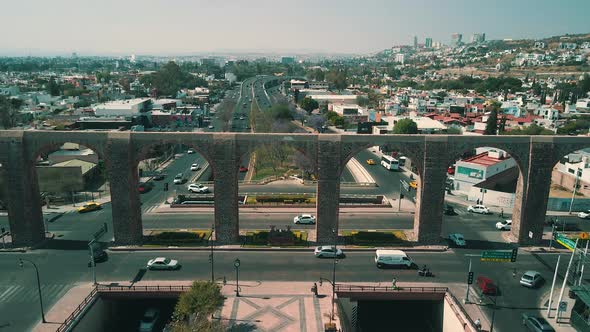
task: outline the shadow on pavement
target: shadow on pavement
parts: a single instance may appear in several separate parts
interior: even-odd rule
[[[246,332],[257,331],[257,329],[256,325],[249,323],[238,323],[240,324],[232,325],[226,330],[229,332]]]
[[[147,269],[143,268],[141,269],[140,269],[131,282],[132,284],[140,281],[143,277],[147,271]]]
[[[41,249],[46,249],[67,250],[88,250],[88,241],[76,240],[69,240],[51,239],[39,247]]]
[[[469,249],[493,249],[506,250],[510,250],[514,248],[514,244],[503,242],[484,241],[480,240],[474,240],[468,239],[466,240],[467,244],[466,248]]]

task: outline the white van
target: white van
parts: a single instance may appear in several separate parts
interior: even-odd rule
[[[408,255],[404,251],[400,250],[376,250],[375,261],[377,268],[398,266],[402,267],[409,268],[414,264]]]

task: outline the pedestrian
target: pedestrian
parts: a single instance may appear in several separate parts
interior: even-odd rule
[[[318,295],[318,288],[316,283],[314,282],[313,286],[312,287],[312,292],[313,292],[315,297],[319,296]]]
[[[516,278],[517,272],[516,268],[514,268],[513,271],[512,276],[513,274],[513,278]]]
[[[501,210],[501,214],[500,215],[502,219],[504,216],[503,212],[504,213],[503,208],[502,207]]]
[[[479,205],[480,204],[480,200],[478,198],[476,201],[476,205]]]
[[[392,282],[392,287],[394,290],[397,289],[396,283],[397,281],[396,277],[393,277]]]
[[[474,323],[477,330],[478,331],[482,330],[481,329],[481,322],[479,318],[474,322]]]

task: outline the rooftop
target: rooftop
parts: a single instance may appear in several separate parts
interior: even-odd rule
[[[508,158],[498,158],[490,155],[489,151],[485,152],[463,160],[461,161],[485,166],[491,166],[496,164]]]

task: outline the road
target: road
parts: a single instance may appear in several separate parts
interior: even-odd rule
[[[518,285],[518,281],[511,276],[514,267],[520,272],[533,269],[539,271],[547,278],[551,277],[550,267],[555,263],[556,255],[546,254],[538,257],[521,251],[517,263],[484,263],[469,255],[479,255],[480,251],[460,249],[443,253],[410,253],[410,257],[420,266],[425,264],[435,273],[435,277],[426,280],[417,276],[415,270],[380,270],[375,267],[373,252],[349,252],[337,265],[337,281],[342,282],[378,282],[389,286],[393,275],[398,279],[398,284],[424,282],[438,282],[450,287],[458,298],[464,298],[466,273],[469,259],[472,258],[475,275],[486,275],[499,283],[502,293],[497,302],[503,307],[497,311],[495,326],[498,331],[522,331],[519,322],[520,314],[541,306],[542,296],[548,291],[549,283],[537,290],[526,289]],[[91,281],[92,275],[87,265],[87,252],[83,250],[41,250],[25,253],[8,253],[0,255],[0,303],[0,328],[8,324],[8,331],[26,331],[40,319],[35,274],[32,266],[26,265],[22,269],[18,267],[18,258],[30,259],[38,265],[41,279],[41,287],[46,310],[50,308],[71,286],[77,283]],[[256,281],[307,281],[311,282],[318,281],[320,277],[331,277],[332,260],[316,259],[310,252],[237,252],[215,251],[215,271],[217,279],[225,276],[230,284],[234,282],[233,259],[240,257],[240,281],[243,285],[242,293],[247,295],[248,287],[264,287],[264,282],[259,286]],[[185,252],[152,252],[110,252],[108,261],[97,265],[97,279],[99,283],[136,281],[141,280],[190,280],[211,278],[207,251]],[[183,267],[177,271],[144,271],[145,263],[154,256],[169,256],[179,260]],[[266,259],[259,259],[263,253]],[[472,300],[477,300],[472,294]]]

